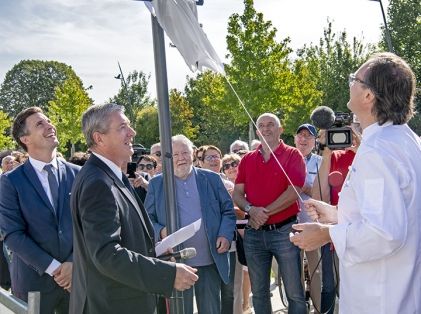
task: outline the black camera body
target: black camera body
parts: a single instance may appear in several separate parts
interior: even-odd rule
[[[335,112],[335,119],[333,124],[326,132],[326,146],[333,150],[337,149],[341,149],[352,146],[352,130],[350,126],[353,121],[353,113]]]
[[[146,148],[141,144],[133,144],[133,148],[134,152],[132,156],[132,161],[136,163],[138,162],[139,158],[143,155],[149,154],[150,150]]]

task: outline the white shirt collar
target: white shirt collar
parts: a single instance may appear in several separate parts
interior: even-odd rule
[[[29,161],[34,168],[39,172],[41,172],[44,170],[44,166],[48,164],[51,164],[57,171],[58,167],[58,163],[57,158],[53,158],[51,162],[47,163],[35,159],[30,156],[29,157]]]
[[[379,125],[378,122],[376,122],[366,127],[363,131],[362,136],[363,140],[366,140],[374,134],[381,130],[383,128],[392,125],[392,121],[388,121],[382,125]]]
[[[115,164],[115,163],[103,156],[97,153],[93,152],[92,152],[93,154],[106,164],[119,179],[122,180],[123,176],[123,174],[120,167]]]

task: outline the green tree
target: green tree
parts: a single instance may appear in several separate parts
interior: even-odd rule
[[[86,111],[92,102],[82,85],[80,81],[74,78],[68,78],[61,87],[57,86],[55,90],[55,95],[54,100],[50,101],[49,104],[48,116],[56,127],[59,140],[59,151],[63,153],[67,152],[69,145],[71,146],[71,156],[75,151],[75,144],[79,142],[86,143],[81,128],[81,121],[83,112]]]
[[[7,116],[7,114],[0,110],[0,150],[10,149],[15,147],[15,144],[12,138],[9,134],[10,134],[10,128],[12,124],[12,120]]]
[[[354,37],[350,44],[346,31],[335,33],[332,27],[332,22],[328,20],[328,26],[324,29],[323,36],[320,40],[318,45],[311,44],[300,49],[297,54],[301,62],[305,64],[309,72],[309,76],[312,81],[316,83],[316,87],[322,94],[320,105],[326,105],[337,111],[349,111],[346,106],[349,99],[349,93],[348,78],[349,74],[355,72],[358,67],[367,59],[368,54],[374,50],[373,46],[369,45],[365,45],[359,40]]]
[[[247,132],[247,123],[243,123],[242,127],[234,123],[234,116],[239,114],[242,110],[237,102],[233,102],[226,97],[227,87],[224,79],[220,74],[216,74],[210,71],[205,71],[192,78],[189,78],[185,88],[185,92],[186,98],[191,107],[193,112],[192,125],[198,128],[195,143],[198,146],[210,144],[215,145],[226,152],[231,142],[239,137],[246,138]]]
[[[147,105],[140,110],[137,114],[137,123],[135,129],[137,133],[136,137],[138,142],[142,144],[147,148],[151,146],[151,145],[160,141],[159,130],[158,111],[155,105]]]
[[[173,135],[178,134],[183,134],[193,141],[195,140],[198,129],[198,126],[193,126],[192,120],[193,116],[193,111],[185,96],[179,91],[175,89],[171,89],[169,97],[172,126],[172,131]]]
[[[128,74],[127,78],[120,77],[121,83],[121,87],[116,96],[110,98],[110,102],[114,102],[125,107],[125,113],[133,126],[136,128],[136,119],[138,116],[138,114],[144,107],[153,104],[149,96],[147,88],[150,77],[150,75],[147,75],[141,71],[136,71],[136,70]]]
[[[71,78],[81,81],[71,67],[63,63],[55,61],[27,60],[22,60],[6,73],[6,76],[0,88],[0,109],[7,113],[11,118],[24,109],[33,106],[37,106],[48,112],[48,102],[54,98],[55,88],[62,85],[67,79]]]
[[[417,134],[421,134],[421,83],[420,85],[421,77],[421,2],[418,0],[390,0],[388,8],[388,25],[395,53],[405,59],[409,64],[413,70],[418,80],[418,93],[416,103],[417,110],[418,112],[409,124]],[[383,40],[380,45],[387,51],[387,48],[384,29],[383,30]]]
[[[244,0],[245,8],[242,15],[234,14],[229,18],[228,28],[227,43],[229,53],[227,56],[232,62],[225,67],[229,79],[254,120],[264,112],[271,112],[276,114],[282,119],[287,134],[293,134],[297,125],[297,116],[302,120],[307,118],[310,112],[309,108],[314,108],[320,101],[320,94],[312,83],[306,84],[310,73],[301,66],[294,69],[294,65],[290,60],[292,51],[289,45],[290,39],[286,38],[278,42],[276,38],[277,30],[270,21],[265,21],[262,13],[256,12],[253,5],[253,0]],[[236,124],[242,127],[247,123],[249,118],[246,114],[238,114],[237,109],[234,115]],[[228,92],[228,104],[238,103],[232,92]]]

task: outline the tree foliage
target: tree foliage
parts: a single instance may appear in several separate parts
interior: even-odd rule
[[[315,45],[311,44],[300,49],[297,53],[300,59],[296,64],[301,68],[304,64],[309,72],[311,80],[316,83],[316,89],[322,92],[322,96],[320,105],[326,105],[337,111],[349,111],[346,106],[349,99],[349,93],[348,78],[349,74],[355,72],[360,65],[367,59],[368,54],[372,52],[374,48],[370,45],[365,45],[359,40],[354,37],[350,44],[346,31],[334,33],[331,21],[328,20],[328,26],[324,29],[322,38],[320,38],[319,45]]]
[[[69,145],[72,147],[72,153],[74,153],[74,145],[79,142],[85,143],[84,137],[81,128],[81,121],[83,112],[93,103],[84,89],[80,81],[74,78],[70,78],[61,86],[56,86],[54,100],[49,102],[48,116],[56,127],[59,140],[59,151],[63,153],[67,152]]]
[[[185,88],[185,92],[186,98],[191,107],[193,112],[192,125],[197,127],[197,134],[195,144],[198,146],[211,144],[215,145],[225,152],[233,140],[242,136],[244,139],[247,133],[244,131],[246,124],[235,123],[235,115],[244,114],[239,106],[238,102],[233,102],[226,97],[227,87],[224,79],[221,75],[206,71],[193,78],[189,78]]]
[[[10,128],[12,124],[12,120],[9,118],[7,114],[0,110],[0,151],[7,149],[10,149],[15,147],[15,143],[10,135]]]
[[[390,0],[388,8],[388,25],[395,53],[405,59],[409,64],[413,70],[418,80],[418,90],[416,104],[418,112],[409,124],[417,134],[421,134],[421,48],[421,2],[418,0]],[[384,28],[383,30],[383,39],[381,46],[386,50],[386,42]]]
[[[183,134],[193,141],[195,140],[198,129],[198,127],[193,125],[193,111],[185,96],[179,91],[175,89],[170,90],[169,100],[171,120],[172,127],[171,130],[173,135],[178,134]],[[136,128],[137,136],[142,144],[146,147],[160,141],[159,136],[158,108],[154,105],[147,105],[139,111],[137,118],[138,122]]]
[[[229,79],[254,120],[261,114],[265,112],[271,112],[277,114],[282,120],[287,134],[293,134],[297,126],[298,121],[307,121],[310,110],[320,103],[320,94],[315,88],[314,84],[308,81],[310,73],[304,65],[296,66],[290,61],[292,51],[289,45],[290,39],[286,38],[278,42],[276,38],[277,29],[273,27],[271,21],[265,21],[262,13],[256,12],[253,5],[253,0],[244,0],[245,8],[242,15],[234,14],[229,18],[227,44],[231,63],[225,67]],[[249,122],[247,115],[238,113],[234,115],[236,122],[244,125]],[[238,103],[233,93],[229,91],[230,98],[229,104]]]
[[[11,118],[24,109],[33,106],[37,106],[48,112],[48,102],[54,98],[55,88],[62,85],[67,79],[71,78],[80,81],[71,67],[63,63],[55,61],[27,60],[23,60],[17,64],[10,70],[6,74],[5,79],[0,88],[0,109],[7,113]]]
[[[136,70],[128,74],[127,78],[121,78],[121,87],[116,96],[110,98],[110,102],[116,103],[125,107],[125,113],[132,125],[136,128],[138,114],[143,108],[152,104],[152,102],[149,96],[147,88],[150,77],[150,75],[147,75],[141,71],[136,71]]]

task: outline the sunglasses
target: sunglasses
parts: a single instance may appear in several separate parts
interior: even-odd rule
[[[140,170],[144,170],[146,168],[147,170],[151,170],[155,168],[153,164],[139,164],[138,167]]]
[[[230,163],[224,163],[222,167],[224,171],[227,170],[232,167],[233,168],[237,167],[239,163],[237,161],[233,161]]]

